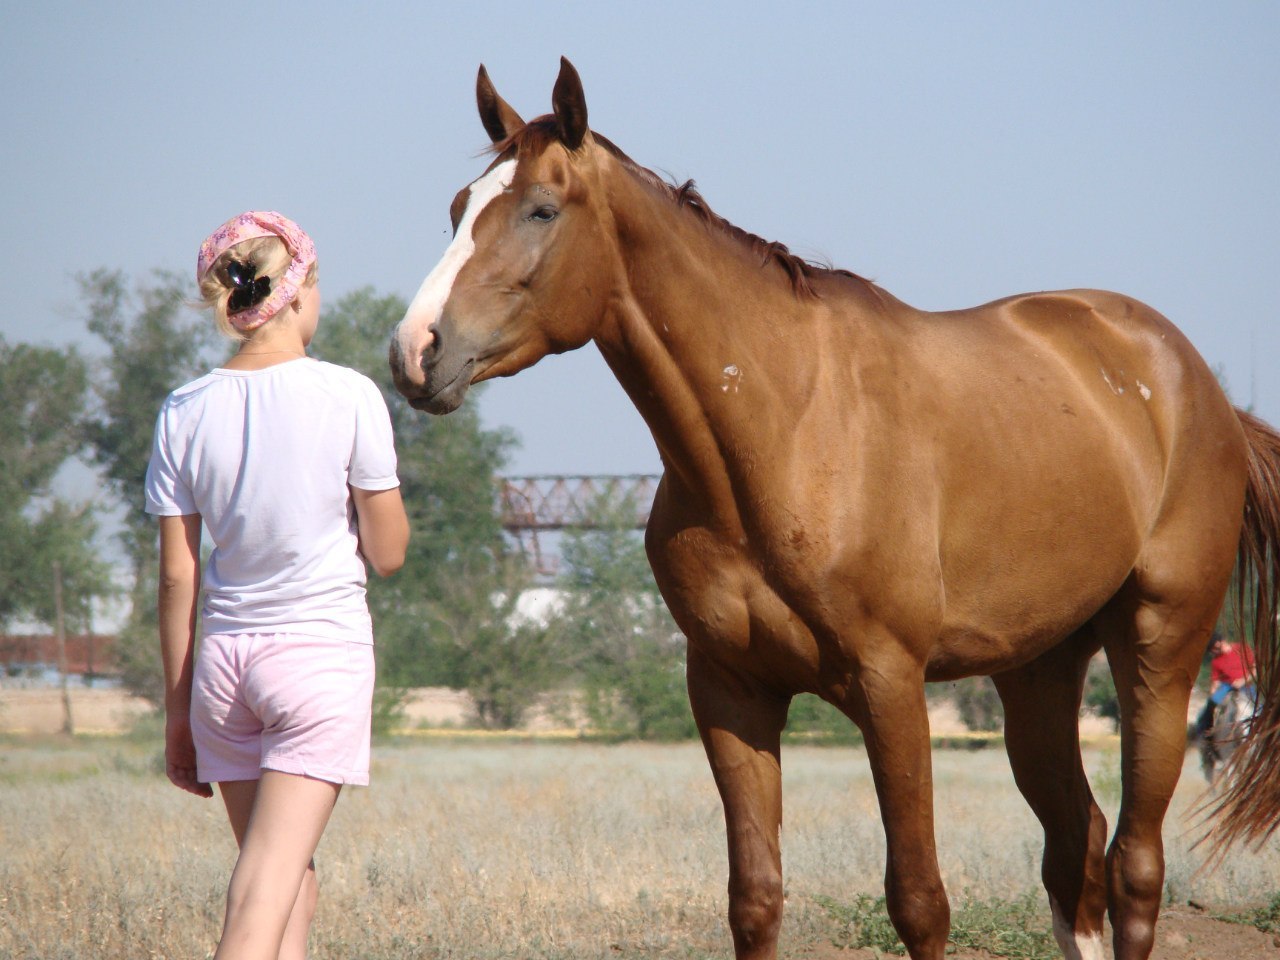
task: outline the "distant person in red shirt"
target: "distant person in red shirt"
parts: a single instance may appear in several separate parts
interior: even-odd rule
[[[1211,641],[1210,651],[1212,655],[1210,666],[1211,681],[1210,696],[1197,720],[1197,727],[1203,735],[1212,726],[1214,709],[1222,703],[1233,690],[1242,690],[1251,702],[1256,700],[1256,688],[1253,681],[1255,667],[1253,653],[1246,644],[1233,642],[1215,632]]]
[[[1220,702],[1226,696],[1225,687],[1240,689],[1248,685],[1254,671],[1254,659],[1251,649],[1245,644],[1235,644],[1217,634],[1211,648],[1213,655],[1210,665],[1213,684],[1210,695],[1215,697],[1215,702]],[[1217,695],[1221,689],[1221,696]]]

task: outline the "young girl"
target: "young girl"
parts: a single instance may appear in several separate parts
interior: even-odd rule
[[[231,219],[204,241],[199,253],[196,279],[219,327],[240,343],[237,354],[222,367],[172,392],[160,410],[146,482],[147,511],[160,521],[159,617],[165,684],[167,774],[177,787],[207,798],[217,782],[240,850],[229,891],[218,959],[303,959],[317,896],[313,854],[343,784],[367,784],[374,666],[371,623],[365,600],[365,561],[384,577],[402,566],[409,527],[400,497],[389,416],[379,390],[361,373],[305,357],[320,311],[313,241],[294,223],[277,213],[253,211]],[[214,545],[204,577],[202,640],[193,665],[202,524]]]

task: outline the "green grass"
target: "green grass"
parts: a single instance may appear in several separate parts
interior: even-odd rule
[[[958,948],[986,951],[989,955],[1017,960],[1054,960],[1061,956],[1051,931],[1049,918],[1038,895],[1029,893],[1013,901],[966,899],[952,912],[949,944]],[[857,896],[852,904],[843,904],[831,898],[821,896],[813,898],[840,927],[840,932],[832,944],[844,948],[867,948],[895,955],[904,955],[906,951],[888,917],[885,898],[862,894]]]
[[[839,925],[839,934],[833,938],[833,945],[842,948],[868,948],[896,955],[905,955],[905,948],[888,918],[885,898],[867,894],[858,894],[852,903],[845,904],[826,896],[814,896],[814,901],[826,911],[829,917]]]
[[[1280,934],[1280,892],[1271,899],[1268,905],[1244,912],[1227,914],[1215,914],[1215,919],[1237,924],[1252,926],[1263,932]]]
[[[993,955],[1024,960],[1054,960],[1061,954],[1051,931],[1051,922],[1041,894],[1028,893],[1014,901],[992,900],[966,900],[953,915],[950,941],[960,947],[984,950]]]

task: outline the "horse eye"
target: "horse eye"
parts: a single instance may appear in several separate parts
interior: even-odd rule
[[[558,211],[553,206],[543,206],[538,208],[529,215],[530,220],[541,223],[548,223],[554,220],[558,215]]]

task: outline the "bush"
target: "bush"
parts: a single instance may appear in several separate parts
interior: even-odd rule
[[[856,744],[862,742],[862,734],[856,725],[836,707],[811,694],[800,694],[792,700],[784,733],[790,739],[818,740],[838,744]]]
[[[1104,657],[1095,657],[1090,662],[1086,676],[1082,705],[1099,716],[1111,720],[1113,728],[1118,728],[1119,718],[1119,707],[1117,694],[1109,667]]]
[[[971,677],[954,682],[952,686],[960,718],[971,731],[986,732],[997,732],[1003,729],[1004,718],[1002,705],[993,682],[989,677]]]
[[[375,687],[372,704],[372,734],[376,736],[385,735],[404,725],[406,714],[405,703],[408,692],[404,687]]]

